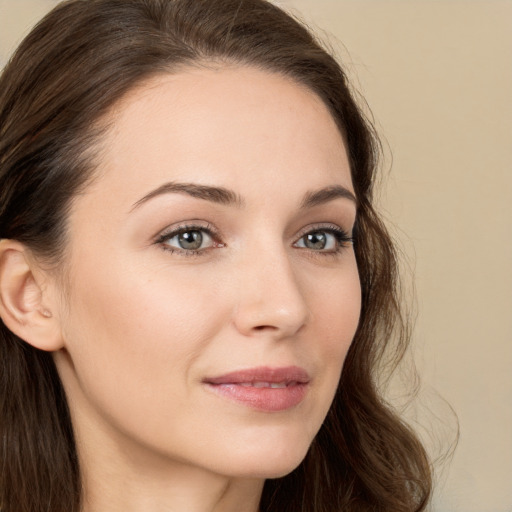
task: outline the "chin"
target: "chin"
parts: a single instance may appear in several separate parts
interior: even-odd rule
[[[242,451],[225,460],[225,466],[229,473],[234,471],[240,476],[251,478],[272,479],[282,477],[290,473],[299,466],[304,459],[309,449],[310,443],[292,443],[284,441],[271,447],[271,443],[255,443],[248,449]]]

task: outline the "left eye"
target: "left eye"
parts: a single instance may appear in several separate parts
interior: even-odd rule
[[[166,236],[162,241],[165,245],[186,251],[195,251],[207,248],[212,246],[214,242],[212,237],[205,229],[187,229],[171,235]]]
[[[350,242],[352,239],[343,233],[340,233],[327,230],[316,230],[308,233],[301,237],[295,244],[296,247],[304,248],[316,251],[334,251],[340,247],[344,242]]]

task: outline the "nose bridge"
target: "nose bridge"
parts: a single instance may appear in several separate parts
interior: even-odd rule
[[[258,251],[252,251],[243,258],[240,265],[238,277],[239,283],[238,301],[235,313],[235,320],[238,330],[248,335],[260,332],[271,332],[280,337],[293,335],[306,323],[309,313],[305,295],[292,264],[289,253],[283,243],[275,242],[264,245],[264,250],[260,244]]]

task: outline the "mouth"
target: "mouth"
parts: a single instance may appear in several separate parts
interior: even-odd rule
[[[294,366],[278,368],[261,367],[232,372],[219,376],[205,379],[203,383],[207,389],[222,397],[253,409],[265,412],[275,412],[284,411],[295,407],[303,401],[309,388],[310,377],[304,369]]]
[[[281,382],[277,383],[273,382],[243,382],[237,384],[243,387],[265,388],[280,389],[299,384],[295,381],[290,382]]]

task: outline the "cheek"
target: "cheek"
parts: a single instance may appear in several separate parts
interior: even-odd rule
[[[311,306],[314,310],[314,316],[316,320],[316,328],[323,333],[321,339],[325,340],[324,347],[338,364],[348,350],[357,329],[361,310],[361,287],[356,262],[354,256],[350,254],[348,260],[340,271],[323,280],[323,286],[311,286],[309,295]]]
[[[336,391],[344,362],[358,326],[361,308],[361,289],[356,262],[353,256],[349,255],[340,270],[334,272],[327,278],[321,280],[317,277],[309,287],[309,303],[313,320],[310,333],[301,349],[310,359],[315,361],[319,371],[319,383],[316,399],[321,417],[326,415]]]
[[[329,305],[327,309],[326,316],[323,320],[327,331],[327,339],[332,340],[331,349],[334,357],[338,356],[344,359],[347,352],[353,339],[358,326],[361,309],[361,293],[359,280],[357,277],[349,282],[344,282],[342,289],[333,290],[331,297],[327,298],[326,303]]]
[[[189,350],[195,346],[194,341],[210,322],[220,314],[215,309],[220,304],[213,288],[197,274],[176,271],[172,272],[162,266],[155,269],[142,265],[132,264],[124,269],[120,263],[116,268],[106,269],[91,276],[89,272],[77,272],[82,278],[74,287],[72,302],[82,324],[82,328],[99,332],[119,348],[137,348],[144,351],[150,348],[153,340],[164,345],[159,348],[172,347],[173,351],[179,350],[182,340],[184,349]]]
[[[141,413],[154,407],[167,408],[161,401],[179,397],[186,399],[190,368],[221,327],[225,319],[224,307],[212,287],[196,276],[174,274],[171,279],[165,272],[138,266],[138,272],[125,271],[120,263],[115,269],[102,268],[92,274],[85,269],[76,275],[82,277],[74,283],[71,300],[72,310],[65,326],[66,343],[82,393],[103,409],[121,417],[123,410],[139,408]]]

